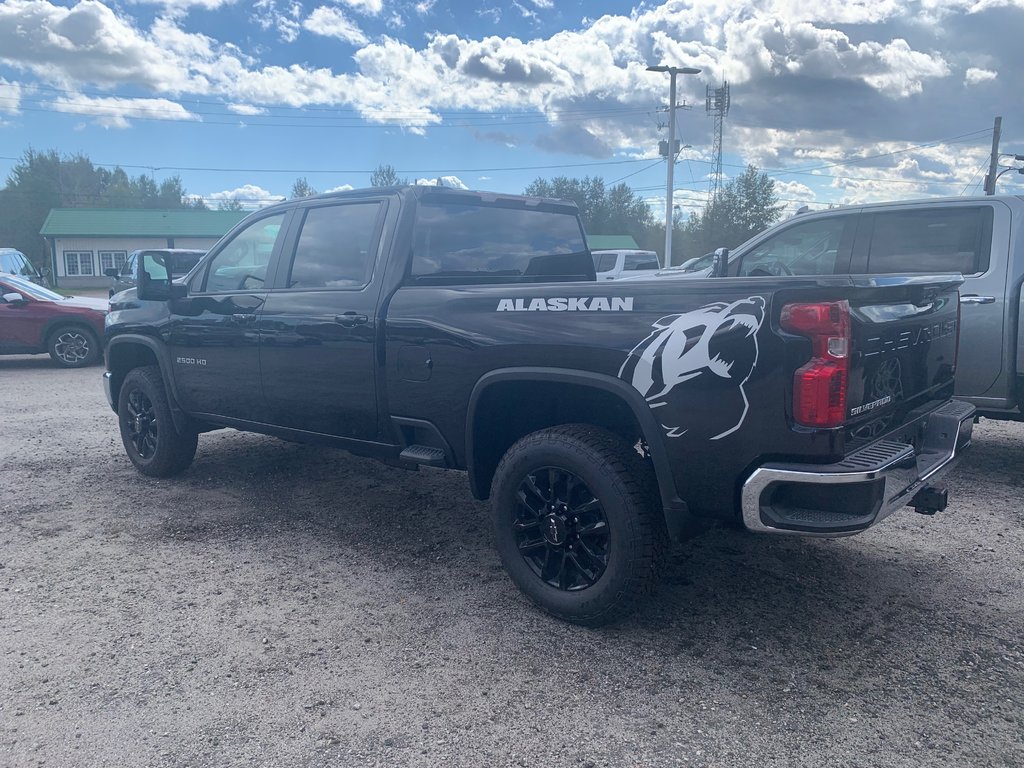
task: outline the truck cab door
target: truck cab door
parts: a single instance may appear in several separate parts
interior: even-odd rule
[[[278,213],[246,221],[213,249],[211,256],[190,282],[188,296],[170,301],[171,314],[167,335],[176,394],[180,404],[189,412],[253,421],[263,421],[265,406],[261,392],[257,319],[265,301],[267,277],[280,248],[288,213]]]
[[[377,311],[384,268],[377,260],[387,200],[370,198],[344,202],[317,200],[296,208],[289,236],[257,323],[260,336],[260,363],[269,424],[356,440],[376,440],[379,432],[377,406]]]

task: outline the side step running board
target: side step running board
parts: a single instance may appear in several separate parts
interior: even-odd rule
[[[444,450],[438,448],[421,445],[411,445],[403,450],[399,457],[401,460],[417,464],[443,468],[447,466]]]

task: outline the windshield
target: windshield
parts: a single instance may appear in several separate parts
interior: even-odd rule
[[[38,300],[49,301],[63,301],[65,297],[46,288],[22,279],[14,277],[7,277],[4,281],[13,288]]]

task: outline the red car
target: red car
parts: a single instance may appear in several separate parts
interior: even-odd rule
[[[81,367],[96,363],[101,359],[104,322],[109,305],[106,300],[82,297],[66,297],[18,277],[0,274],[0,354],[29,354],[48,353],[57,364],[66,367]]]

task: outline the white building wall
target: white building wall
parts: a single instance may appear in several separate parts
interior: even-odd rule
[[[99,255],[99,251],[120,251],[128,253],[139,248],[167,248],[167,238],[133,238],[57,237],[55,241],[56,263],[56,274],[59,282],[62,277],[74,280],[69,284],[82,286],[86,280],[104,285],[110,281],[103,276]],[[72,278],[68,275],[67,264],[68,260],[64,255],[68,253],[91,254],[92,275],[81,275]],[[74,258],[75,262],[87,257],[81,256]]]

